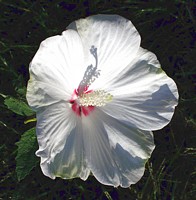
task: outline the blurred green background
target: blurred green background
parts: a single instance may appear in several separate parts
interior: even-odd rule
[[[57,1],[50,0],[46,1],[24,0],[0,0],[0,117],[0,199],[36,200],[69,199],[85,199],[122,200],[127,199],[134,200],[138,199],[151,200],[180,200],[193,200],[196,195],[196,186],[195,182],[196,166],[195,160],[196,150],[195,144],[196,122],[196,98],[195,94],[196,72],[196,0],[145,0],[105,1],[101,0],[87,1]],[[147,162],[145,174],[139,182],[127,189],[105,186],[96,181],[91,175],[86,182],[79,179],[67,180],[58,179],[52,180],[43,175],[39,166],[39,159],[34,156],[34,152],[37,148],[34,127],[36,122],[23,123],[27,120],[35,117],[34,113],[26,106],[25,94],[27,82],[29,78],[28,65],[38,48],[41,41],[50,36],[61,34],[69,23],[77,19],[98,13],[113,14],[119,14],[131,20],[141,35],[142,39],[142,47],[154,52],[157,56],[164,70],[177,84],[180,96],[179,103],[171,123],[161,130],[154,132],[156,148],[153,153],[151,159]]]

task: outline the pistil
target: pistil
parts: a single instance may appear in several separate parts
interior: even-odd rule
[[[90,114],[94,109],[95,107],[99,107],[104,106],[109,102],[112,100],[113,96],[109,93],[103,90],[97,90],[93,91],[88,89],[91,84],[97,79],[100,74],[100,72],[97,68],[98,64],[97,49],[93,45],[90,50],[90,52],[93,56],[95,59],[95,64],[94,68],[92,64],[88,66],[84,74],[83,78],[78,87],[76,91],[75,89],[74,92],[70,101],[71,106],[73,111],[79,116],[83,115],[86,116]]]

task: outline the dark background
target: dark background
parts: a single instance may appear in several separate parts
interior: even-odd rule
[[[196,195],[195,175],[196,173],[194,158],[195,160],[196,107],[195,103],[196,99],[195,92],[196,68],[196,5],[195,1],[175,0],[150,0],[146,1],[142,0],[108,1],[99,0],[91,1],[57,1],[0,0],[0,93],[25,100],[25,95],[26,85],[29,78],[28,70],[28,66],[31,60],[38,48],[41,41],[50,36],[61,34],[69,23],[77,19],[91,15],[100,13],[111,14],[119,14],[131,20],[141,35],[142,39],[142,47],[154,52],[157,56],[161,64],[163,69],[177,84],[180,96],[179,103],[172,120],[170,124],[161,130],[154,132],[156,148],[153,153],[151,159],[147,162],[145,174],[139,182],[126,189],[105,186],[96,181],[94,177],[90,176],[86,182],[79,179],[67,180],[58,179],[52,180],[43,175],[38,164],[24,180],[18,181],[16,174],[16,163],[15,158],[17,154],[17,147],[15,143],[20,140],[22,134],[30,128],[35,126],[35,123],[24,124],[26,117],[18,115],[10,111],[4,103],[4,99],[1,94],[0,99],[0,199],[36,200],[65,199],[107,199],[111,200],[136,199],[157,199],[164,200],[168,199],[177,200],[192,200]]]

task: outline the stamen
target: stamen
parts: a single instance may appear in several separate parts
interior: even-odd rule
[[[96,90],[98,91],[94,91],[90,93],[84,93],[80,96],[78,97],[78,101],[80,106],[97,106],[99,107],[104,106],[104,105],[112,100],[113,96],[109,93],[103,90]]]
[[[82,80],[79,85],[78,90],[78,94],[79,96],[91,85],[100,74],[100,70],[97,70],[98,62],[97,51],[97,47],[96,49],[93,45],[90,50],[90,52],[93,56],[95,59],[95,66],[94,68],[92,64],[88,66],[85,72]]]

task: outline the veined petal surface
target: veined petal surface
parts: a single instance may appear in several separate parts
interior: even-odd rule
[[[30,79],[28,83],[27,92],[27,99],[30,106],[35,110],[43,106],[47,106],[51,104],[55,103],[61,100],[69,100],[72,93],[74,89],[78,87],[78,85],[82,78],[85,70],[84,65],[84,57],[82,43],[79,36],[77,32],[73,30],[67,30],[62,33],[62,35],[50,37],[42,42],[39,48],[30,65]]]
[[[152,133],[148,131],[142,131],[127,125],[120,121],[113,118],[105,113],[99,109],[97,109],[91,114],[91,118],[83,118],[82,122],[83,126],[85,150],[85,154],[87,158],[89,167],[96,179],[100,182],[106,185],[128,187],[132,184],[137,182],[142,176],[144,172],[145,161],[149,158],[154,148],[154,142]]]
[[[84,180],[87,178],[90,172],[87,167],[86,162],[86,157],[84,153],[83,134],[81,128],[81,120],[71,111],[69,106],[65,102],[60,102],[43,109],[37,113],[37,125],[36,129],[37,137],[39,145],[39,149],[36,153],[37,156],[41,157],[41,167],[44,174],[49,177],[53,179],[56,177],[67,178],[65,179],[79,177]]]
[[[160,67],[160,65],[155,55],[152,53],[141,48],[140,49],[136,57],[127,67],[125,71],[121,73],[114,79],[110,83],[110,85],[107,90],[113,95],[113,100],[104,107],[102,109],[103,111],[117,119],[130,123],[134,126],[140,129],[145,130],[156,130],[160,129],[169,123],[173,115],[175,107],[178,101],[178,93],[177,88],[175,82],[164,73]]]
[[[98,66],[98,70],[100,70],[100,76],[92,85],[92,89],[103,88],[110,81],[116,76],[117,76],[119,72],[123,71],[126,66],[132,61],[136,54],[139,48],[141,39],[139,34],[133,24],[128,20],[120,16],[116,15],[96,15],[85,18],[78,20],[70,24],[67,28],[70,29],[76,30],[80,36],[84,47],[85,55],[86,65],[94,64],[95,63],[94,59],[90,53],[89,54],[89,50],[93,46],[97,48]]]

